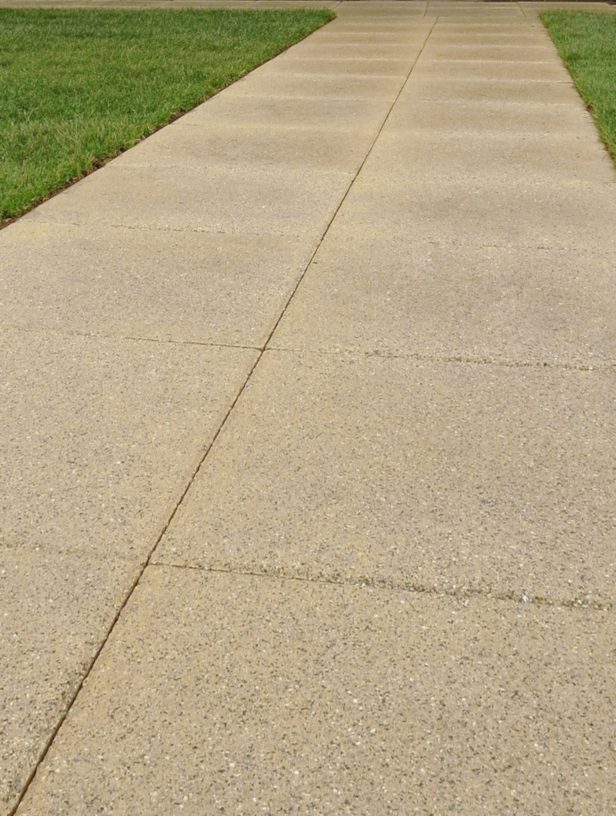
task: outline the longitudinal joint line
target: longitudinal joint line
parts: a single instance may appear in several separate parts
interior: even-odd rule
[[[436,17],[429,29],[421,46],[403,82],[393,100],[364,158],[354,174],[336,209],[331,217],[301,275],[281,311],[272,329],[264,346],[266,350],[276,330],[298,290],[333,223],[346,200],[355,182],[363,169],[392,113],[395,106],[404,90],[415,68],[438,21],[438,17]]]
[[[61,717],[50,735],[9,816],[15,816],[37,773],[67,717],[121,616],[152,560],[154,553],[176,515],[184,499],[226,424],[238,401],[246,389],[274,333],[296,292],[355,181],[362,170],[410,77],[438,20],[436,17],[430,28],[398,92],[392,102],[361,164],[353,176],[335,211],[329,221],[295,286],[285,303],[264,345],[260,350],[246,378],[240,387],[229,408],[184,488],[170,515],[156,539],[148,555],[116,613],[100,645],[96,651]]]
[[[262,351],[253,364],[246,379],[235,396],[219,427],[216,431],[188,481],[143,564],[118,609],[101,643],[95,653],[70,700],[63,714],[53,730],[43,749],[14,806],[7,816],[15,815],[57,735],[65,721],[76,700],[114,629],[122,613],[130,600],[142,577],[160,541],[167,531],[204,461],[226,423],[229,416],[245,388],[261,356]]]

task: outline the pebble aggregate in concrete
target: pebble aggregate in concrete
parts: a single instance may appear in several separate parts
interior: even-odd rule
[[[0,280],[0,321],[17,327],[182,342],[246,346],[263,345],[310,259],[312,249],[304,239],[288,236],[225,235],[79,226],[21,221],[0,233],[0,247],[5,273]],[[221,356],[216,351],[209,351],[213,359]],[[181,354],[178,349],[164,354]]]
[[[0,405],[0,431],[4,452],[12,467],[0,470],[2,527],[0,537],[1,544],[119,558],[140,562],[147,557],[178,499],[178,495],[193,473],[257,356],[254,350],[156,343],[29,331],[4,330],[2,360],[3,375]]]
[[[157,562],[239,571],[279,573],[317,579],[367,581],[454,591],[467,588],[518,597],[524,592],[569,604],[581,599],[606,604],[613,603],[616,565],[613,549],[614,475],[614,371],[592,371],[425,361],[376,355],[296,353],[267,351],[156,552]]]
[[[546,5],[431,2],[337,4],[338,20],[125,156],[40,208],[2,236],[24,235],[23,280],[15,250],[4,301],[22,332],[4,329],[10,366],[3,428],[14,455],[3,516],[6,593],[0,597],[12,643],[0,642],[5,735],[0,811],[5,816],[24,792],[18,816],[196,813],[357,814],[512,813],[610,816],[616,810],[613,711],[613,344],[607,320],[613,254],[614,179],[591,122],[535,13]],[[233,401],[257,356],[256,350],[195,347],[194,342],[262,343],[298,277],[299,256],[311,256],[327,226],[328,234],[273,341],[302,347],[303,354],[267,351],[235,408]],[[141,565],[187,487],[189,491],[154,558],[172,563],[148,568],[88,677],[89,666]],[[357,266],[357,252],[376,253],[381,246],[380,291]],[[26,793],[28,779],[83,678],[86,682]],[[191,488],[190,475],[230,409],[230,417]],[[96,254],[113,289],[86,281]],[[219,247],[209,279],[199,278],[198,259]],[[166,299],[165,271],[180,276],[177,291]],[[125,337],[138,327],[152,333],[147,344]],[[551,157],[538,146],[544,136],[560,144]],[[233,571],[211,576],[173,563]],[[77,306],[69,321],[61,280]],[[65,263],[51,235],[67,236]],[[319,295],[328,284],[340,288],[329,303]],[[205,142],[211,146],[211,163],[196,159]],[[174,0],[159,7],[219,4]],[[233,7],[264,8],[272,3],[237,2]],[[235,287],[245,268],[255,279]],[[277,576],[241,576],[246,569]],[[126,256],[113,244],[125,237]]]
[[[52,548],[11,546],[0,546],[0,813],[7,813],[26,784],[56,726],[60,721],[106,634],[123,600],[137,576],[137,565],[111,558],[102,559],[82,554],[63,554]]]
[[[335,352],[346,350],[416,356],[434,360],[459,358],[507,363],[612,368],[616,357],[616,323],[613,319],[615,253],[601,255],[576,251],[464,246],[426,242],[410,242],[403,236],[359,235],[333,231],[327,236],[271,341],[272,347]]]
[[[21,816],[86,816],[100,814],[163,816],[176,812],[193,816],[216,813],[357,815],[446,813],[611,813],[616,806],[616,762],[611,712],[616,704],[611,659],[616,643],[611,613],[553,609],[477,599],[468,602],[409,593],[150,567],[98,663],[19,812]]]

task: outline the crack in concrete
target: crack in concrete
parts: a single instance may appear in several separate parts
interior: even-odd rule
[[[611,372],[616,370],[616,362],[602,362],[594,364],[575,363],[563,361],[562,363],[539,360],[512,360],[484,357],[477,357],[470,355],[435,355],[412,352],[399,352],[382,349],[364,350],[353,348],[320,349],[310,348],[297,348],[278,346],[268,346],[267,351],[311,355],[336,356],[353,356],[369,358],[392,359],[406,359],[420,362],[439,363],[444,364],[449,363],[475,365],[487,365],[508,368],[530,368],[564,370],[584,372]]]
[[[251,575],[256,577],[291,580],[335,586],[354,586],[385,590],[406,591],[420,595],[454,598],[464,602],[476,597],[520,605],[599,611],[614,610],[614,603],[581,597],[562,600],[539,596],[528,596],[522,592],[495,592],[486,587],[468,586],[440,589],[435,586],[409,580],[391,581],[372,576],[359,577],[355,579],[333,574],[289,574],[283,569],[256,570],[231,568],[206,568],[195,565],[167,564],[156,561],[154,555],[159,544],[167,532],[193,483],[247,386],[266,351],[285,351],[270,346],[272,336],[294,297],[317,251],[386,124],[392,110],[408,81],[439,18],[437,17],[425,38],[424,42],[367,153],[355,175],[349,174],[351,181],[332,217],[328,223],[315,250],[281,312],[263,347],[242,346],[136,337],[124,337],[119,339],[153,342],[181,343],[251,349],[260,352],[232,401],[224,417],[187,482],[126,596],[117,611],[112,622],[42,751],[14,807],[10,812],[11,816],[16,813],[47,754],[119,620],[148,567],[191,569],[207,573],[222,573],[232,575]],[[530,366],[568,368],[585,371],[596,370],[596,366],[552,365],[540,362],[497,362],[493,360],[460,356],[441,358],[416,354],[406,355],[395,355],[375,350],[362,354],[377,357],[405,357],[433,362],[451,362],[526,367]],[[166,232],[208,232],[212,234],[234,234],[225,230],[194,230],[133,226],[118,224],[110,228]],[[75,332],[84,336],[118,338],[114,336]],[[49,329],[29,329],[33,332],[49,331]],[[312,352],[308,353],[350,353],[346,352]],[[424,9],[424,16],[430,6],[427,2]],[[605,369],[610,371],[613,366],[609,364]],[[522,16],[527,15],[521,6]],[[42,218],[38,223],[46,223]]]
[[[616,602],[582,596],[565,599],[557,599],[539,595],[528,595],[522,590],[498,591],[485,587],[466,585],[449,588],[415,582],[411,580],[396,580],[370,576],[354,577],[336,573],[331,573],[288,570],[283,567],[265,567],[261,569],[248,566],[207,566],[191,563],[178,563],[151,560],[148,566],[188,570],[206,573],[257,577],[343,587],[363,587],[387,591],[405,591],[416,594],[461,600],[480,598],[526,606],[531,605],[567,609],[585,609],[599,611],[614,611]]]
[[[64,337],[78,337],[118,341],[143,342],[162,344],[185,345],[193,345],[206,347],[258,351],[262,351],[263,347],[250,345],[183,339],[116,334],[101,332],[92,332],[76,329],[72,330],[54,327],[40,326],[22,326],[10,324],[4,324],[4,329],[25,333],[45,335],[51,333]]]
[[[188,227],[184,228],[147,225],[135,225],[120,223],[110,223],[101,226],[110,230],[119,229],[148,232],[187,234],[193,233],[211,235],[232,235],[262,238],[267,237],[294,238],[298,239],[307,237],[310,232],[275,232],[251,231],[247,229],[228,230],[222,229]],[[29,221],[34,223],[48,226],[91,227],[92,224],[81,222],[75,222],[67,220],[49,220],[28,215],[20,219],[21,223]],[[352,176],[353,174],[345,173],[345,175]]]

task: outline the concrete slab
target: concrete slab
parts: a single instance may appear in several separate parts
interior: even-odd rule
[[[0,403],[0,431],[4,455],[11,466],[0,471],[0,543],[6,546],[127,558],[137,564],[149,554],[205,450],[219,427],[257,356],[253,350],[117,340],[50,333],[12,331],[5,328],[2,333],[2,399]]]
[[[616,201],[613,183],[589,184],[561,179],[559,184],[548,185],[511,177],[440,177],[437,185],[426,178],[385,176],[376,168],[371,174],[365,171],[351,190],[336,218],[336,226],[345,230],[349,236],[376,233],[385,236],[404,233],[409,241],[431,241],[465,246],[526,247],[580,250],[590,252],[599,247],[601,253],[616,251],[616,237],[611,229],[615,217]]]
[[[209,123],[204,120],[200,124],[194,123],[183,127],[179,121],[175,128],[164,128],[114,160],[114,166],[174,166],[205,169],[218,165],[242,167],[271,166],[273,170],[286,167],[305,168],[312,167],[317,171],[339,171],[353,173],[357,171],[374,140],[375,134],[372,128],[338,130],[306,126],[243,124]]]
[[[589,142],[585,132],[534,134],[502,131],[498,133],[481,131],[477,133],[460,132],[456,129],[435,131],[416,131],[391,129],[386,125],[364,166],[367,173],[380,173],[384,178],[395,177],[396,181],[392,188],[407,184],[430,183],[436,189],[449,179],[466,180],[471,184],[476,180],[492,180],[505,184],[511,181],[528,186],[568,183],[575,181],[585,185],[616,185],[616,171],[612,161],[597,135]],[[426,156],[432,156],[432,161],[425,161]]]
[[[385,59],[400,60],[409,59],[415,49],[420,48],[423,41],[423,37],[418,37],[416,41],[402,45],[396,44],[380,43],[377,36],[372,44],[368,42],[360,44],[325,41],[319,41],[308,39],[296,46],[288,52],[289,58],[306,59],[304,58],[334,59],[338,58],[346,60],[350,58],[372,59],[381,60]]]
[[[490,5],[478,5],[474,7],[468,7],[460,6],[455,0],[451,4],[436,4],[429,10],[433,14],[438,15],[439,20],[443,25],[452,24],[465,25],[469,24],[494,25],[500,24],[509,25],[518,25],[523,21],[524,15],[522,10],[517,3],[509,2],[499,6],[493,5],[490,0]]]
[[[333,351],[348,350],[504,362],[591,366],[616,364],[616,328],[612,317],[616,278],[616,257],[558,251],[465,247],[416,243],[401,235],[384,238],[374,235],[346,237],[333,229],[323,243],[270,344],[275,348]]]
[[[545,37],[545,30],[539,20],[530,21],[518,16],[515,20],[492,19],[485,17],[472,19],[448,20],[441,17],[443,11],[439,9],[437,13],[439,17],[436,34],[450,34],[454,33],[459,36],[494,34],[501,36],[512,34],[529,37],[535,31],[541,32]]]
[[[335,23],[337,30],[343,30],[347,33],[355,32],[360,33],[373,32],[375,40],[378,40],[381,34],[398,34],[402,33],[407,34],[420,30],[418,26],[418,14],[400,19],[387,19],[382,21],[377,17],[372,16],[366,20],[356,17],[348,19],[345,13],[340,14],[339,10],[337,19]],[[293,50],[289,48],[289,53]]]
[[[298,59],[294,54],[292,58],[285,54],[278,58],[272,67],[278,70],[283,69],[287,76],[298,74],[313,74],[317,75],[341,73],[346,76],[374,76],[405,77],[409,72],[409,60],[372,59],[366,60],[359,58],[313,59],[315,58]],[[378,40],[378,32],[375,36]]]
[[[450,100],[438,103],[430,100],[409,100],[405,97],[398,102],[388,120],[388,131],[395,129],[407,129],[427,131],[436,134],[454,131],[460,135],[467,133],[483,135],[498,133],[511,136],[517,134],[543,134],[557,138],[565,136],[580,136],[587,140],[589,145],[595,145],[598,139],[597,131],[591,117],[581,104],[569,105],[546,105],[524,102],[514,103],[503,101],[481,102]]]
[[[569,81],[558,81],[555,51],[534,12],[522,5],[435,2],[339,4],[339,20],[0,235],[11,268],[0,294],[6,341],[0,423],[9,465],[0,478],[0,591],[1,614],[8,618],[10,642],[0,646],[0,754],[0,814],[13,807],[134,576],[188,491],[155,556],[167,566],[149,567],[18,810],[22,813],[71,816],[230,812],[365,814],[431,812],[612,813],[616,804],[610,711],[615,703],[609,619],[614,600],[614,334],[612,330],[614,185],[593,127]],[[267,350],[236,406],[233,402],[258,356],[255,349],[210,347],[202,343],[262,344],[387,115],[390,104],[435,22],[427,48],[273,340],[304,351]],[[225,416],[229,418],[191,486],[194,471]],[[242,8],[298,6],[266,1],[229,3]],[[170,0],[155,7],[188,7],[198,0]],[[233,573],[206,577],[201,567]]]
[[[477,102],[498,102],[503,105],[508,103],[531,102],[547,105],[554,104],[582,105],[579,95],[571,82],[530,82],[526,80],[500,80],[451,78],[445,79],[423,79],[409,82],[404,91],[404,100],[413,103],[417,100],[433,100],[439,102],[463,100]]]
[[[423,10],[417,7],[406,9],[393,9],[369,8],[362,3],[362,7],[352,8],[350,2],[342,7],[337,7],[342,13],[338,15],[345,25],[351,23],[373,23],[377,26],[388,25],[399,23],[404,31],[416,25],[422,26],[434,19],[424,14]]]
[[[483,47],[500,47],[504,46],[525,48],[529,46],[540,46],[545,47],[550,44],[546,39],[545,29],[534,29],[530,27],[522,32],[493,31],[456,33],[451,31],[441,30],[439,25],[431,34],[429,42],[431,46],[447,47],[451,45],[459,45]]]
[[[616,568],[613,546],[614,448],[613,373],[431,362],[363,355],[297,354],[269,351],[265,355],[153,558],[160,562],[234,571],[270,573],[321,580],[377,581],[387,585],[456,591],[465,588],[497,594],[538,596],[565,603],[581,598],[612,603]]]
[[[76,226],[28,222],[18,222],[0,233],[0,252],[4,266],[0,278],[0,323],[25,328],[46,328],[58,331],[228,345],[263,346],[315,249],[306,239],[277,236],[244,236]]]
[[[524,15],[518,3],[511,2],[495,3],[490,1],[488,5],[484,2],[472,4],[461,3],[456,0],[444,3],[438,2],[430,3],[429,10],[443,19],[444,22],[449,22],[452,18],[456,18],[453,22],[465,22],[470,19],[492,24],[501,20],[519,22]]]
[[[288,74],[272,65],[257,75],[251,75],[244,80],[240,80],[228,89],[226,97],[261,96],[268,98],[279,96],[286,97],[339,98],[361,99],[370,98],[393,101],[402,84],[402,77],[372,76],[368,75],[358,76],[351,75],[345,76],[343,70],[329,75],[300,74],[296,73]]]
[[[519,62],[515,59],[504,61],[489,60],[463,61],[457,60],[435,59],[425,58],[413,71],[412,80],[413,84],[425,79],[439,79],[448,80],[455,75],[456,81],[479,78],[486,81],[517,81],[538,82],[545,84],[556,82],[563,82],[570,83],[570,76],[563,64],[555,58],[550,62]]]
[[[180,120],[182,126],[193,124],[226,124],[250,127],[254,126],[299,127],[309,127],[335,131],[348,130],[355,132],[366,130],[375,136],[391,105],[390,100],[374,99],[326,99],[282,97],[229,97],[225,94],[213,98],[203,105],[193,110]]]
[[[349,2],[339,6],[342,15],[344,15],[344,20],[357,19],[370,19],[368,18],[405,20],[412,19],[418,15],[424,17],[425,3],[409,2],[401,3],[397,1],[390,3],[377,2],[379,3]]]
[[[423,40],[428,34],[431,27],[431,23],[424,23],[419,25],[415,24],[411,27],[405,30],[393,32],[381,31],[376,35],[370,31],[360,32],[351,30],[347,31],[342,26],[326,26],[311,36],[310,42],[335,46],[361,46],[365,44],[374,44],[378,35],[378,42],[384,46],[412,47]]]
[[[482,45],[477,43],[469,45],[463,42],[446,45],[433,44],[430,38],[423,53],[423,58],[427,60],[445,60],[449,63],[459,61],[463,62],[490,61],[514,61],[519,64],[546,62],[552,63],[555,58],[553,47],[550,43],[536,43],[532,45]]]
[[[269,166],[240,167],[229,164],[204,168],[178,167],[123,167],[110,165],[63,192],[24,217],[25,221],[140,228],[270,235],[307,235],[319,237],[325,229],[353,178],[353,174],[342,172],[315,172],[314,168],[273,168]],[[122,189],[123,197],[118,197],[118,189]]]
[[[53,551],[0,545],[0,619],[3,625],[0,646],[0,813],[6,814],[11,812],[23,787],[34,770],[43,750],[64,715],[85,671],[95,656],[120,606],[137,576],[136,566],[110,558],[94,559],[86,555],[66,555]]]
[[[524,14],[518,5],[512,2],[500,7],[487,6],[471,8],[460,7],[455,2],[448,5],[441,4],[431,7],[430,13],[438,16],[439,22],[445,25],[451,24],[458,25],[480,25],[493,26],[498,24],[509,25],[519,25],[524,19]]]
[[[542,608],[475,599],[469,602],[405,593],[153,568],[148,571],[23,803],[19,816],[85,816],[105,808],[122,815],[164,816],[177,809],[191,816],[212,812],[357,814],[429,812],[437,801],[446,811],[465,813],[541,812],[546,800],[556,812],[566,812],[572,800],[593,813],[608,813],[616,803],[616,772],[610,719],[603,716],[616,704],[608,656],[616,646],[612,616],[606,613]]]

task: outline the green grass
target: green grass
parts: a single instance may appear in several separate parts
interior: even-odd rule
[[[186,111],[331,19],[333,15],[325,10],[267,10],[261,11],[207,10],[149,11],[0,9],[0,221],[19,215],[59,189],[126,149],[182,112]]]
[[[612,156],[616,161],[616,15],[581,12],[553,11],[543,13],[541,17],[580,93],[596,121],[600,133]]]

